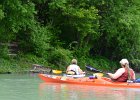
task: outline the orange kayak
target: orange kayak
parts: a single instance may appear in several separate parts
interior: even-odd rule
[[[135,83],[119,82],[112,82],[109,78],[105,77],[100,77],[96,79],[92,78],[92,79],[88,77],[83,77],[77,78],[65,76],[52,75],[42,74],[38,74],[39,78],[46,82],[49,82],[62,83],[72,84],[83,85],[96,86],[100,86],[113,87],[129,88],[140,88],[140,83]]]

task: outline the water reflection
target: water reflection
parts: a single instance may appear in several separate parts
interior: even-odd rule
[[[49,83],[41,83],[39,86],[39,91],[40,99],[43,100],[63,100],[61,99],[68,100],[119,100],[117,99],[122,100],[138,100],[138,99],[140,96],[140,90],[138,89],[134,89],[118,88],[102,87],[89,86],[81,85],[65,84]]]
[[[67,84],[48,83],[42,83],[43,81],[38,78],[37,74],[10,74],[6,75],[1,74],[0,77],[0,100],[139,100],[140,96],[140,89],[130,89],[114,88],[100,87],[79,85]]]

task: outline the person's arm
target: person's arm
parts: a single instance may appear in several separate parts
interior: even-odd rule
[[[80,74],[85,74],[85,72],[83,72],[83,71],[79,66],[78,70]]]
[[[68,66],[66,72],[68,72],[70,67],[71,66]]]
[[[125,71],[125,69],[123,68],[121,68],[117,70],[114,74],[111,73],[107,73],[112,79],[116,79],[122,75]]]

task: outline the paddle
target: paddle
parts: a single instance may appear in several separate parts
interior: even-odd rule
[[[96,68],[94,68],[88,65],[86,65],[86,68],[88,71],[96,72],[94,75],[100,76],[101,77],[103,76],[103,74],[108,74],[100,70],[98,70]],[[98,73],[97,73],[98,72]]]
[[[86,64],[86,68],[88,71],[97,72],[104,73],[104,72],[96,69],[88,65],[88,67]]]
[[[52,70],[52,73],[55,74],[62,74],[62,71],[60,70]]]

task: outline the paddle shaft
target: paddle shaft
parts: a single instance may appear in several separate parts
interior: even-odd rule
[[[90,66],[86,66],[86,69],[93,72],[99,72],[104,74],[108,74],[100,70],[97,70],[97,69]]]

